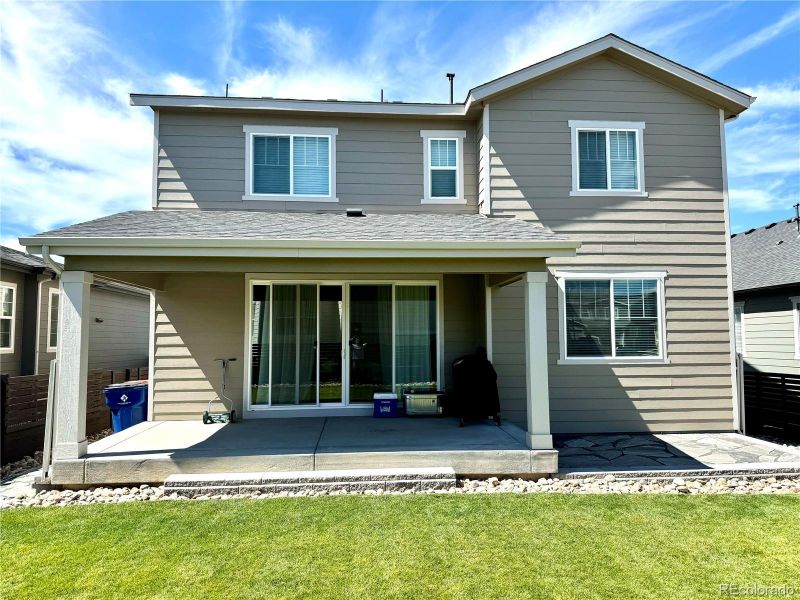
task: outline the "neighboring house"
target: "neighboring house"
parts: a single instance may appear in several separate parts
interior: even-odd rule
[[[733,283],[735,306],[735,335],[737,351],[742,355],[745,366],[761,372],[800,375],[800,228],[796,218],[745,231],[732,236]]]
[[[131,103],[154,111],[153,210],[122,213],[21,239],[31,252],[66,256],[65,286],[71,339],[62,348],[59,413],[76,424],[82,408],[78,388],[87,315],[82,307],[95,275],[152,288],[155,323],[151,351],[152,415],[156,420],[195,419],[222,390],[218,358],[233,357],[228,393],[245,419],[370,414],[372,393],[420,384],[449,388],[452,360],[485,345],[498,373],[503,415],[526,428],[529,447],[552,453],[552,433],[638,431],[733,431],[739,417],[733,376],[732,306],[724,127],[754,101],[749,95],[612,35],[474,88],[462,104],[290,100],[131,94]],[[56,461],[83,457],[86,443],[78,426],[67,425],[56,432]],[[348,216],[345,209],[362,209],[367,216]]]
[[[0,319],[0,373],[11,376],[49,373],[51,359],[55,359],[58,340],[59,304],[60,297],[58,274],[40,258],[6,247],[0,247],[0,296],[2,300],[2,315]],[[88,367],[114,369],[147,364],[149,333],[149,294],[139,288],[98,278],[94,285],[90,309]]]

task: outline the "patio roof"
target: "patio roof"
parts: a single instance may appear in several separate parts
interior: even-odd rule
[[[45,245],[51,253],[62,255],[94,255],[108,253],[151,256],[163,254],[174,255],[190,249],[193,256],[270,256],[293,257],[397,256],[466,257],[532,257],[573,255],[581,243],[536,224],[515,218],[490,218],[475,214],[371,214],[364,216],[348,216],[343,213],[288,213],[259,211],[189,210],[153,210],[124,212],[20,239],[30,252],[39,253]]]

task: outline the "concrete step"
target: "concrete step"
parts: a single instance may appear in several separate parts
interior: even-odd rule
[[[452,467],[431,467],[427,468],[412,468],[360,469],[242,473],[207,473],[170,475],[165,482],[165,494],[175,493],[187,497],[202,495],[234,494],[258,491],[263,493],[315,491],[364,491],[368,490],[399,491],[418,491],[447,489],[456,485],[456,474]]]

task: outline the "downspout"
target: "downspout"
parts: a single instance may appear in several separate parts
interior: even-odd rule
[[[42,245],[41,249],[42,257],[44,261],[50,269],[54,271],[59,278],[62,276],[63,270],[51,257],[49,251],[49,245]]]

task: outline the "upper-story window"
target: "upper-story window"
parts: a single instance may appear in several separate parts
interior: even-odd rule
[[[571,132],[572,158],[572,189],[570,194],[576,196],[584,195],[647,196],[644,185],[643,132],[645,124],[641,122],[569,121]]]
[[[334,128],[261,126],[245,125],[244,129],[246,141],[245,188],[244,200],[260,200],[336,202],[335,183],[335,141],[338,130]]]
[[[466,131],[432,130],[424,130],[420,132],[423,141],[424,191],[423,203],[458,204],[465,203],[463,187],[463,144]]]
[[[14,346],[15,313],[16,299],[16,292],[17,288],[16,284],[10,283],[5,283],[0,288],[0,351],[12,353]]]

